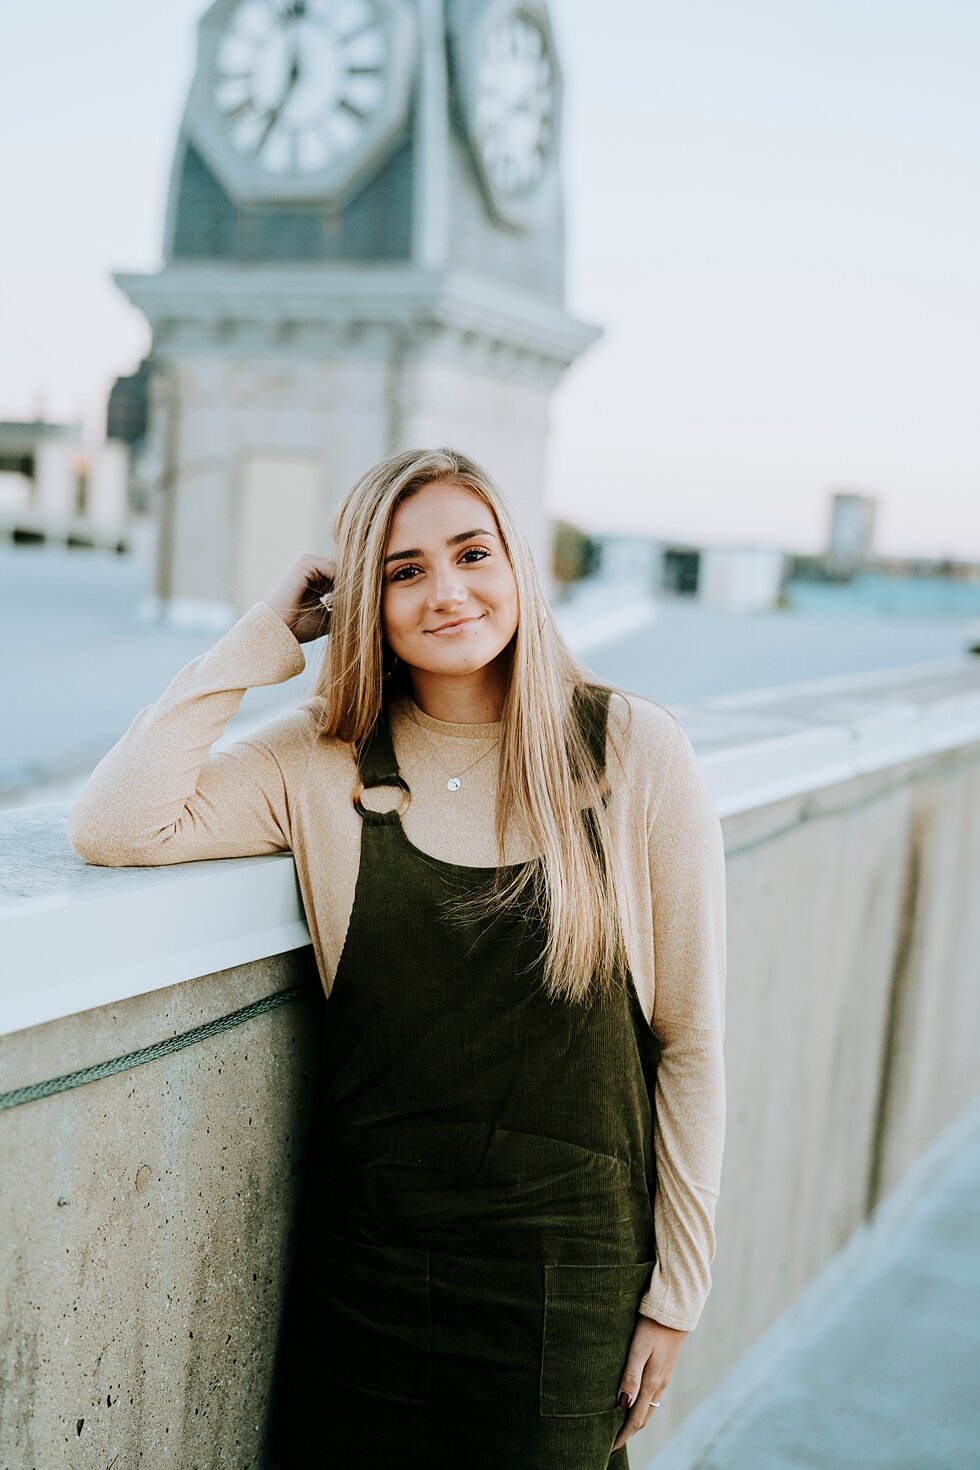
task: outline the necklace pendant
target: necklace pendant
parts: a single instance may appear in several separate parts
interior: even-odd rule
[[[447,780],[446,786],[449,791],[455,791],[461,788],[461,779],[457,776],[453,776]]]

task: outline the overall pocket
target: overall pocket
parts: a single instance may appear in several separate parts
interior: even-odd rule
[[[299,1290],[306,1299],[303,1311],[307,1325],[303,1343],[306,1358],[329,1376],[385,1392],[427,1397],[430,1392],[430,1357],[431,1319],[429,1285],[429,1257],[427,1252],[385,1245],[368,1245],[318,1229],[308,1251],[306,1277]]]
[[[546,1263],[544,1267],[544,1320],[541,1352],[540,1411],[541,1416],[580,1416],[608,1412],[616,1408],[620,1380],[624,1369],[640,1301],[648,1285],[654,1261],[628,1264],[598,1264]]]

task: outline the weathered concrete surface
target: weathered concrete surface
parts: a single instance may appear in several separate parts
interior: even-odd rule
[[[323,993],[318,989],[216,1036],[109,1078],[0,1113],[3,1164],[0,1191],[0,1465],[5,1470],[120,1470],[138,1464],[148,1470],[256,1470],[264,1464],[263,1443],[299,1162],[315,1081]],[[300,950],[0,1038],[0,1087],[5,1089],[72,1071],[204,1024],[275,991],[315,978],[311,950]]]
[[[631,1461],[641,1468],[852,1234],[939,1132],[980,1093],[980,907],[975,901],[980,871],[980,747],[974,746],[890,769],[726,819],[729,937],[726,1055],[729,1109],[712,1290],[697,1330],[686,1341],[661,1407],[632,1443]],[[766,1461],[748,1460],[744,1470],[758,1470]]]
[[[815,1279],[794,1311],[759,1343],[651,1465],[651,1470],[874,1470],[974,1470],[980,1463],[980,1395],[977,1391],[980,1328],[980,1106],[971,1108],[965,1128],[954,1126],[938,1148],[936,1164],[926,1155],[830,1267]]]

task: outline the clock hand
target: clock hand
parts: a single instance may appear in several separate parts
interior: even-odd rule
[[[255,145],[254,151],[257,155],[264,146],[272,130],[278,121],[293,89],[299,79],[300,69],[298,50],[294,47],[289,71],[287,75],[286,87],[279,101],[270,111],[267,116],[261,133]]]

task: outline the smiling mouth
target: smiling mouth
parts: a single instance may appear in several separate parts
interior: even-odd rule
[[[457,620],[426,631],[434,634],[451,632],[474,621],[478,621],[483,615]]]

